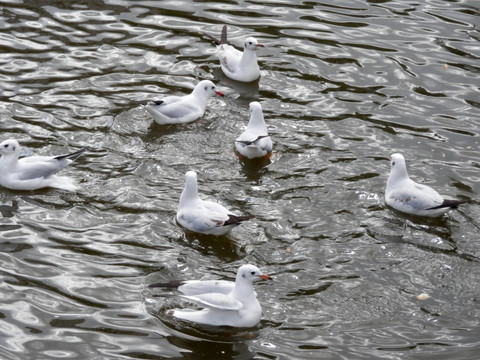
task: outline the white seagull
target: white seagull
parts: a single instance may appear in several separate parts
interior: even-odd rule
[[[223,206],[215,202],[202,200],[198,195],[197,186],[197,174],[193,171],[188,171],[185,176],[185,187],[180,197],[179,206],[177,211],[176,218],[179,224],[186,229],[197,233],[214,235],[219,236],[227,234],[233,228],[241,223],[254,217],[255,216],[237,216],[233,214]]]
[[[211,96],[215,95],[223,96],[222,92],[218,91],[214,83],[209,80],[203,80],[198,83],[190,94],[183,96],[168,96],[158,101],[149,102],[145,107],[148,113],[152,116],[156,123],[161,125],[168,124],[178,124],[191,122],[203,116],[206,109],[207,103]]]
[[[226,76],[234,80],[242,82],[251,82],[257,80],[260,76],[260,70],[257,62],[256,51],[259,47],[264,47],[255,38],[251,37],[246,38],[244,42],[244,50],[243,53],[227,43],[227,27],[225,24],[222,29],[221,40],[216,39],[210,35],[206,34],[205,35],[214,41],[217,46],[217,55],[220,61],[221,67]]]
[[[468,200],[461,201],[457,200],[448,200],[443,198],[439,193],[429,186],[417,183],[410,179],[407,172],[405,160],[401,154],[396,153],[391,156],[391,170],[387,182],[385,193],[385,198],[386,204],[399,211],[409,214],[430,217],[437,217],[442,215],[449,210],[457,208],[462,203],[471,202]]]
[[[257,102],[252,102],[249,104],[250,112],[250,119],[248,123],[247,128],[235,141],[235,147],[239,154],[249,159],[257,158],[261,158],[271,154],[273,145],[266,126],[264,119],[261,105]]]
[[[207,280],[203,281],[199,280],[175,281],[164,283],[157,283],[149,285],[149,287],[159,287],[176,288],[185,295],[180,295],[180,297],[190,302],[200,305],[203,309],[199,310],[189,309],[176,309],[170,310],[166,313],[180,319],[206,325],[240,327],[252,327],[258,324],[261,318],[262,312],[261,306],[258,301],[253,286],[253,282],[260,280],[271,280],[270,276],[262,274],[256,266],[248,264],[242,266],[238,269],[235,282],[223,280]]]
[[[32,156],[19,158],[21,148],[16,139],[9,139],[0,143],[0,185],[6,188],[17,190],[35,190],[46,187],[52,187],[72,191],[77,190],[71,178],[55,176],[54,174],[70,164],[89,149],[86,147],[70,154],[55,156]]]

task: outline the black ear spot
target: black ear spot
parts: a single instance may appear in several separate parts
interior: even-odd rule
[[[208,86],[205,86],[204,89],[206,91],[208,91]]]
[[[15,151],[16,149],[15,145],[14,147],[13,145],[12,150]]]
[[[393,167],[395,165],[395,161],[393,161],[392,164]]]

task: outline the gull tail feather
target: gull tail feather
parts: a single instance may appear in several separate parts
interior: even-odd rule
[[[56,188],[68,191],[75,191],[79,188],[78,187],[71,178],[67,177],[59,176],[53,176],[48,179],[50,179],[48,185],[50,187]]]

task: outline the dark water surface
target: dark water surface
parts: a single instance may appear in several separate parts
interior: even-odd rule
[[[438,220],[411,219],[386,208],[382,197],[390,165],[384,159],[394,152],[404,153],[411,177],[435,187],[440,193],[458,198],[480,198],[480,4],[477,0],[265,1],[38,1],[0,1],[0,139],[18,138],[28,153],[57,154],[89,145],[92,150],[63,172],[81,182],[76,194],[53,189],[31,192],[0,191],[0,359],[477,359],[480,348],[480,206],[470,204]],[[160,279],[189,277],[233,279],[237,267],[250,261],[275,279],[255,285],[265,315],[257,328],[240,330],[203,328],[175,322],[163,312],[179,304],[173,299],[157,299],[144,285]],[[174,217],[186,170],[197,170],[202,196],[215,198],[236,212],[257,216],[222,239],[185,234],[175,223]],[[161,127],[137,104],[170,93],[188,93],[199,79],[212,79],[227,96],[212,98],[204,118],[187,125]],[[241,85],[222,77],[214,47],[199,31],[218,36],[223,24],[228,24],[230,41],[238,47],[246,36],[254,36],[266,47],[258,51],[263,76],[258,85]],[[243,163],[235,156],[233,143],[248,121],[248,102],[260,100],[274,144],[274,155],[264,164]],[[416,299],[422,292],[431,296],[424,300]]]

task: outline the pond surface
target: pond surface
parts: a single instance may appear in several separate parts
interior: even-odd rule
[[[436,220],[406,217],[387,208],[382,197],[390,167],[386,160],[394,151],[404,154],[411,177],[454,199],[480,199],[480,5],[478,1],[327,0],[323,1],[81,1],[71,2],[14,0],[0,2],[0,139],[17,138],[25,148],[24,154],[60,154],[87,146],[92,149],[61,174],[76,178],[81,188],[75,193],[52,189],[28,192],[0,191],[0,359],[473,359],[480,350],[480,206],[471,203]],[[177,322],[165,315],[165,310],[179,305],[175,298],[159,298],[145,286],[154,281],[176,278],[234,278],[237,267],[251,262],[275,280],[255,285],[265,315],[254,329],[205,328]],[[257,217],[233,230],[228,237],[202,237],[184,233],[174,218],[187,170],[197,171],[201,196],[217,200],[237,213]],[[138,104],[170,94],[187,94],[200,79],[212,79],[226,96],[211,98],[205,117],[184,126],[158,126]],[[230,42],[238,47],[248,35],[265,45],[258,53],[262,76],[258,84],[242,84],[227,80],[219,69],[214,46],[203,33],[218,36],[224,23],[228,25]],[[234,151],[234,140],[246,126],[249,101],[260,101],[275,148],[269,161],[258,163],[239,161]]]

